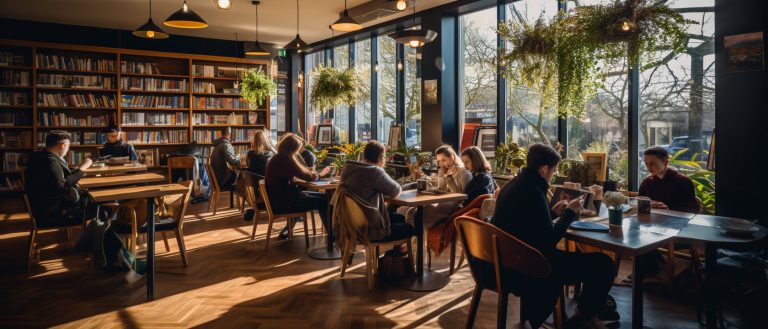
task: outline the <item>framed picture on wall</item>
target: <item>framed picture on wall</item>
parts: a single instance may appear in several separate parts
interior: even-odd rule
[[[319,146],[331,146],[333,143],[333,126],[329,124],[320,124],[318,126],[316,144]]]
[[[394,124],[390,127],[389,134],[389,139],[388,146],[390,150],[395,150],[399,148],[403,143],[403,126],[398,124]]]
[[[497,130],[496,126],[477,126],[475,130],[473,141],[473,145],[481,149],[486,158],[494,158],[496,149]]]
[[[595,177],[597,181],[605,181],[607,174],[607,153],[601,152],[584,152],[582,155],[584,160],[589,164],[589,169],[588,176],[591,181]],[[594,181],[590,183],[598,183]]]
[[[764,43],[763,32],[755,32],[751,33],[724,36],[724,46],[727,59],[727,63],[725,71],[728,73],[754,71],[760,71],[764,70]]]
[[[424,98],[425,104],[433,105],[438,104],[438,95],[437,82],[436,78],[431,80],[423,80],[424,87],[423,85],[424,91]]]

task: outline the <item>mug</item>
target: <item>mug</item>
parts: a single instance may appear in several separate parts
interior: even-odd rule
[[[424,179],[419,179],[416,185],[417,191],[423,191],[427,190],[428,181]]]
[[[651,199],[647,197],[642,196],[638,196],[637,199],[638,213],[651,213]]]

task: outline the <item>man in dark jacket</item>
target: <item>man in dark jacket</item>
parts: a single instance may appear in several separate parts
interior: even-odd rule
[[[25,173],[25,190],[28,196],[33,215],[41,227],[55,227],[83,222],[84,208],[80,200],[81,196],[76,188],[76,184],[84,175],[83,171],[91,166],[93,161],[89,158],[85,158],[74,170],[70,170],[64,158],[69,150],[71,137],[66,131],[53,130],[46,137],[46,149],[32,153],[29,157],[29,163]]]
[[[230,187],[236,182],[236,173],[229,169],[229,166],[240,166],[240,158],[234,153],[234,149],[230,142],[231,132],[231,127],[224,127],[221,131],[222,136],[213,142],[214,148],[210,156],[210,162],[215,174],[220,187],[222,189]]]
[[[575,253],[558,250],[556,246],[572,222],[578,219],[583,199],[558,202],[551,210],[547,201],[546,194],[552,177],[556,171],[562,157],[551,147],[538,144],[529,148],[527,158],[527,165],[518,176],[506,184],[501,190],[497,200],[495,213],[491,223],[540,251],[550,262],[552,269],[550,277],[543,279],[536,279],[515,273],[507,273],[515,293],[523,298],[523,316],[530,321],[534,327],[538,327],[552,311],[561,285],[579,283],[583,284],[577,314],[566,322],[566,328],[604,328],[597,318],[597,313],[602,310],[616,274],[613,262],[609,257],[601,253]],[[553,224],[552,216],[559,216],[559,220]]]
[[[669,156],[667,151],[660,147],[651,147],[644,151],[644,161],[650,176],[646,177],[642,182],[639,189],[639,195],[652,198],[652,208],[667,209],[684,212],[697,213],[701,210],[695,195],[695,189],[692,180],[686,176],[670,168],[669,167]]]
[[[99,151],[99,156],[104,157],[104,156],[119,157],[128,157],[129,160],[137,160],[137,155],[134,147],[130,144],[125,142],[120,136],[120,128],[111,124],[105,131],[107,137],[107,141]]]

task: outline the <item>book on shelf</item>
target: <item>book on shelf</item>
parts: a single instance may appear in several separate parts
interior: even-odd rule
[[[5,152],[3,155],[3,171],[11,171],[21,169],[22,164],[26,163],[27,158],[28,154],[19,152]]]
[[[221,132],[217,129],[212,129],[198,129],[193,131],[193,141],[202,144],[209,144],[213,142],[217,138],[221,137]],[[255,130],[255,128],[232,128],[231,131],[231,136],[230,140],[233,142],[251,142],[251,137]]]
[[[120,61],[120,67],[121,73],[136,74],[162,74],[157,64],[153,62],[131,61]]]
[[[38,87],[69,88],[76,89],[80,88],[97,89],[115,89],[114,81],[114,77],[106,77],[98,75],[82,75],[60,74],[53,74],[41,73],[37,75],[36,83]]]
[[[245,144],[242,144],[238,145],[233,145],[234,153],[235,155],[239,157],[247,154],[247,153],[250,149],[250,145]],[[203,147],[202,150],[202,156],[205,158],[209,158],[212,151],[213,147]]]
[[[193,97],[194,108],[199,109],[249,109],[249,105],[248,102],[242,99],[237,94],[238,98],[220,97],[203,97],[197,96]]]
[[[0,75],[0,85],[6,86],[25,87],[30,87],[30,71],[25,71],[3,70]]]
[[[127,112],[122,112],[122,126],[136,126],[165,125],[176,125],[183,126],[187,125],[187,121],[188,113],[184,112],[164,113]]]
[[[67,131],[70,135],[71,138],[70,143],[72,145],[97,146],[106,143],[107,139],[106,135],[100,131]],[[48,131],[38,131],[37,134],[37,147],[45,147],[45,139]]]
[[[61,107],[116,107],[115,96],[111,94],[96,94],[90,93],[84,94],[54,93],[38,92],[37,97],[38,106]]]
[[[121,89],[125,91],[158,91],[181,92],[186,92],[188,89],[186,80],[163,79],[142,77],[121,77],[120,82]]]
[[[138,162],[148,167],[159,166],[160,153],[158,148],[139,148],[136,149],[138,160]]]
[[[0,148],[31,148],[33,144],[32,143],[32,131],[0,131]]]
[[[27,111],[0,111],[0,127],[9,126],[31,126],[32,114]]]
[[[217,92],[215,84],[214,84],[210,82],[196,81],[194,82],[193,83],[193,92],[198,93],[215,93]]]
[[[45,127],[65,126],[80,127],[80,126],[87,127],[106,127],[110,121],[114,122],[114,115],[106,115],[108,114],[98,115],[77,113],[73,114],[64,112],[57,112],[39,111],[38,116],[38,125]]]
[[[91,151],[74,150],[70,150],[65,158],[66,158],[68,165],[72,165],[70,166],[76,165],[83,161],[86,158],[90,156],[93,152]]]
[[[188,97],[184,96],[169,96],[147,95],[121,95],[121,106],[127,108],[187,108],[187,101]]]
[[[2,51],[0,54],[0,66],[4,67],[15,66],[21,67],[26,66],[26,62],[24,56],[18,55],[12,52],[6,51]]]
[[[187,143],[188,137],[187,139],[188,134],[187,130],[145,130],[143,131],[129,131],[123,132],[124,136],[126,142],[134,144],[151,144],[170,143],[174,144],[183,143]]]
[[[257,124],[257,112],[238,113],[232,112],[228,114],[212,114],[205,112],[207,113],[193,113],[193,123],[196,125],[240,125]]]
[[[30,105],[29,98],[29,92],[5,91],[0,91],[0,106],[21,106]]]
[[[231,64],[225,65],[206,65],[195,64],[193,67],[193,72],[195,77],[216,78],[221,78],[221,77],[242,79],[244,73],[249,69],[243,68],[239,68]]]
[[[42,69],[71,70],[103,72],[116,72],[115,60],[73,56],[66,55],[46,54],[39,54],[35,57],[36,67]]]

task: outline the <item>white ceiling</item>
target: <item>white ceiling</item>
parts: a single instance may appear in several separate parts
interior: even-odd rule
[[[132,30],[146,23],[148,15],[148,0],[0,0],[0,17],[6,18],[128,30]],[[203,29],[182,29],[163,26],[162,22],[172,13],[181,8],[183,0],[153,0],[152,5],[153,21],[169,34],[233,40],[236,32],[240,40],[255,41],[255,10],[250,0],[235,0],[233,7],[229,10],[221,10],[216,7],[213,0],[187,0],[188,6],[205,20],[210,26]],[[259,9],[259,19],[260,41],[282,46],[293,39],[296,33],[296,2],[292,0],[262,0]],[[344,6],[344,0],[300,0],[300,32],[302,39],[309,43],[329,38],[332,34],[328,26],[337,19]],[[420,0],[416,2],[418,12],[453,0]],[[405,12],[392,15],[380,20],[366,23],[366,27],[390,20],[412,13],[410,6]],[[348,0],[348,7],[354,7],[371,0]]]

